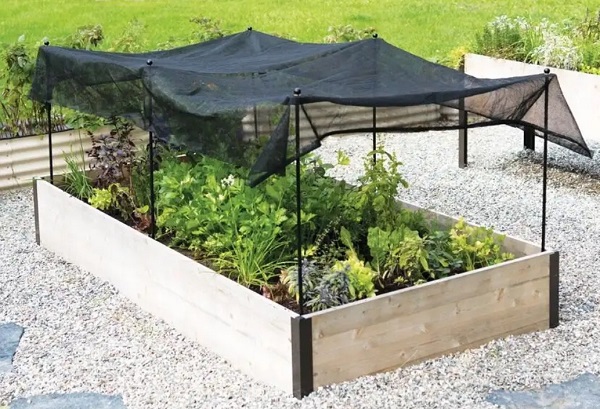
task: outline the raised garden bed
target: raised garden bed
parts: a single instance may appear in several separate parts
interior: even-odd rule
[[[34,194],[37,243],[72,263],[111,283],[125,296],[145,310],[164,320],[178,330],[228,360],[232,365],[262,382],[301,397],[318,387],[400,367],[437,356],[475,347],[496,338],[558,326],[558,252],[549,250],[543,252],[534,244],[507,236],[504,242],[505,250],[515,255],[515,259],[491,266],[302,316],[219,274],[178,252],[150,238],[43,180],[34,181]],[[426,215],[447,226],[458,220],[425,209]],[[91,252],[90,248],[102,248],[102,252]],[[419,209],[405,202],[404,208]]]

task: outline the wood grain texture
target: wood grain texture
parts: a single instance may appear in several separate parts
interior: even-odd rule
[[[291,349],[291,318],[297,314],[224,277],[82,202],[45,181],[37,180],[37,189],[40,242],[42,246],[116,287],[122,294],[148,312],[162,319],[185,335],[227,359],[232,365],[259,380],[287,392],[292,393]]]
[[[364,375],[389,370],[436,356],[475,347],[496,338],[548,328],[549,288],[549,253],[545,252],[487,268],[387,294],[348,305],[310,315],[313,327],[313,357],[314,387],[345,381]]]

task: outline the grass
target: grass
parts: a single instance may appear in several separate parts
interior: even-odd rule
[[[348,0],[343,2],[332,0],[307,0],[292,2],[285,0],[255,0],[251,1],[231,0],[208,1],[188,0],[2,0],[0,11],[0,43],[14,42],[23,33],[30,43],[40,43],[45,36],[56,45],[79,26],[89,24],[102,24],[108,43],[115,41],[131,19],[137,19],[146,25],[147,48],[174,38],[189,37],[194,27],[188,20],[192,17],[207,17],[218,20],[226,31],[239,31],[251,26],[260,31],[282,35],[299,40],[319,42],[326,36],[328,27],[333,25],[350,24],[357,28],[374,27],[383,39],[408,51],[426,58],[445,57],[453,48],[472,42],[475,32],[496,15],[522,16],[536,20],[546,17],[556,21],[571,17],[582,17],[587,9],[598,9],[598,0],[546,0],[542,2],[535,0],[403,0]]]

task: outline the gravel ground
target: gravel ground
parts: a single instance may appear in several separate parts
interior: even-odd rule
[[[551,182],[548,197],[548,246],[561,251],[561,325],[553,330],[495,341],[476,349],[387,373],[362,378],[316,391],[301,402],[263,386],[234,370],[223,360],[180,335],[118,295],[114,289],[75,267],[66,263],[35,244],[31,189],[0,193],[0,323],[14,322],[26,328],[10,374],[0,375],[0,406],[16,398],[54,392],[93,392],[122,395],[129,409],[168,408],[474,408],[494,408],[484,400],[490,391],[500,388],[521,390],[569,380],[584,372],[600,373],[599,278],[597,267],[600,263],[600,196]],[[540,233],[541,205],[541,184],[538,175],[507,170],[508,166],[520,166],[527,162],[520,153],[522,136],[507,126],[471,131],[469,168],[457,169],[457,132],[424,133],[381,137],[388,149],[396,151],[405,165],[402,170],[412,186],[400,195],[405,200],[452,215],[463,215],[470,221],[491,226],[515,236],[538,242]],[[352,180],[361,166],[361,157],[370,149],[370,137],[359,136],[342,139],[331,137],[319,152],[325,157],[334,158],[335,150],[341,147],[355,159],[337,175]],[[551,144],[551,164],[563,164],[582,169],[599,168],[598,158],[592,163]]]

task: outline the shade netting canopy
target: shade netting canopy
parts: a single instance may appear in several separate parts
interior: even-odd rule
[[[300,156],[316,149],[322,139],[330,135],[371,131],[415,131],[505,124],[533,128],[539,136],[544,132],[546,80],[548,83],[548,136],[550,141],[585,156],[592,157],[565,99],[556,76],[543,74],[499,79],[480,79],[418,57],[377,38],[338,44],[300,43],[248,30],[222,38],[171,50],[134,54],[113,53],[44,46],[39,49],[31,97],[37,101],[64,106],[104,117],[120,116],[130,119],[139,127],[153,131],[160,140],[222,159],[246,164],[251,167],[250,178],[253,185],[280,171],[296,158],[296,136],[300,141]],[[468,123],[459,123],[457,110],[468,112]],[[249,131],[243,122],[254,117],[254,129]],[[415,111],[414,107],[426,107],[426,111]],[[295,128],[297,114],[300,126]],[[295,88],[302,91],[294,96]]]

